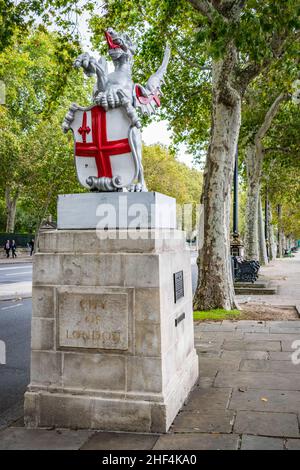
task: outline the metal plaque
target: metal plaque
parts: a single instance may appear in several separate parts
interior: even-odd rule
[[[185,319],[185,313],[182,313],[179,317],[175,319],[175,327],[177,327],[179,323]]]
[[[176,303],[180,298],[184,297],[184,288],[183,275],[183,271],[179,271],[179,272],[173,274],[174,286],[174,302]]]

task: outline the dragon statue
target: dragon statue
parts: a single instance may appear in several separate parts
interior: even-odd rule
[[[82,67],[87,76],[96,76],[96,81],[93,93],[93,104],[86,108],[72,104],[64,120],[62,127],[65,133],[71,128],[75,143],[75,164],[79,181],[83,186],[93,191],[147,191],[143,172],[142,159],[142,147],[140,114],[153,114],[160,105],[161,88],[170,58],[170,48],[166,47],[162,64],[158,69],[149,79],[146,86],[135,84],[132,78],[132,71],[133,59],[136,48],[127,34],[118,34],[114,29],[110,28],[104,33],[109,49],[109,55],[114,65],[114,71],[109,74],[106,60],[102,57],[98,60],[86,53],[81,54],[75,61],[74,66],[78,68]]]

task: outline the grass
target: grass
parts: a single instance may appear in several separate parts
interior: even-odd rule
[[[194,320],[198,320],[202,321],[206,320],[219,321],[229,319],[227,320],[232,320],[237,319],[237,318],[241,313],[241,311],[237,310],[230,310],[230,311],[222,309],[214,309],[216,310],[202,311],[194,311]]]

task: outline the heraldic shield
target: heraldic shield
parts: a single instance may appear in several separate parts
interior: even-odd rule
[[[74,150],[75,156],[75,163],[78,179],[81,185],[91,190],[100,191],[119,191],[133,184],[137,177],[138,171],[137,155],[135,145],[136,140],[135,135],[138,130],[132,126],[125,109],[121,107],[105,111],[101,106],[95,105],[85,108],[74,104],[70,109],[68,118],[69,122],[69,127],[73,133],[75,146]]]

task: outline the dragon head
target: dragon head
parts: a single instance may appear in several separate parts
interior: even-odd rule
[[[117,33],[113,28],[109,28],[105,31],[105,35],[109,50],[109,54],[113,61],[130,61],[135,53],[136,47],[132,42],[128,35],[125,33]]]

